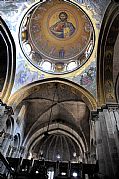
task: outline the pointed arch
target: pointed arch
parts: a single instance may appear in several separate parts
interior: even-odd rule
[[[107,9],[105,13],[100,32],[98,45],[97,58],[97,97],[98,105],[99,107],[106,104],[107,103],[114,103],[118,102],[116,100],[114,87],[113,80],[113,63],[114,47],[119,31],[119,3],[111,2]]]
[[[0,65],[0,81],[2,80],[1,88],[0,97],[1,100],[6,103],[10,95],[12,88],[14,80],[16,65],[16,50],[14,41],[9,29],[8,28],[6,24],[2,18],[0,16],[0,42],[1,46],[0,53],[1,53],[0,58],[1,56]]]
[[[77,84],[66,79],[58,78],[47,78],[49,79],[40,80],[27,85],[24,87],[23,87],[11,96],[8,102],[8,105],[12,106],[15,110],[16,109],[17,105],[24,99],[31,94],[40,90],[40,89],[43,84],[58,83],[66,85],[72,88],[72,90],[74,90],[78,91],[82,100],[83,101],[84,101],[90,110],[95,110],[97,106],[97,104],[96,100],[92,94],[87,90],[81,86]]]

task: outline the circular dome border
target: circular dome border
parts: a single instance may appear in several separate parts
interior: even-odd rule
[[[81,53],[82,51],[80,53],[78,57],[78,59],[74,57],[66,59],[61,57],[64,55],[64,52],[61,48],[61,51],[56,54],[60,53],[59,58],[53,58],[53,57],[50,59],[44,58],[40,55],[44,55],[43,53],[39,53],[39,50],[36,46],[35,49],[37,51],[34,51],[33,42],[32,45],[28,42],[30,41],[30,43],[32,39],[28,40],[28,36],[31,36],[31,34],[29,35],[27,30],[29,30],[23,25],[25,24],[29,25],[27,24],[32,20],[28,18],[32,16],[33,16],[33,12],[37,10],[40,7],[48,2],[47,0],[43,0],[45,1],[34,3],[27,11],[22,18],[20,25],[19,32],[19,40],[20,46],[24,55],[29,62],[35,67],[39,70],[49,74],[59,74],[57,75],[67,74],[75,71],[82,67],[90,58],[94,50],[95,46],[95,29],[93,25],[93,23],[89,16],[78,4],[71,1],[62,1],[63,3],[67,3],[69,7],[70,6],[76,9],[79,9],[76,11],[80,11],[84,16],[85,14],[86,21],[87,19],[89,24],[90,22],[91,28],[89,25],[88,27],[91,31],[90,39],[88,39],[88,43],[86,47],[84,48],[88,51],[85,51],[85,53]],[[61,41],[66,44],[66,43],[69,44],[62,38],[64,37],[56,37],[54,38],[59,40],[61,44]],[[68,35],[68,38],[66,36],[66,40],[68,39],[68,40],[75,36],[73,33],[73,36],[70,32],[71,36],[70,38]],[[70,22],[71,18],[71,14],[69,20],[70,21],[66,24],[73,26],[71,25],[74,23]],[[54,0],[52,0],[49,2],[53,2]],[[75,21],[73,18],[73,22],[75,22]],[[57,1],[59,0],[55,0],[55,1],[56,2]],[[57,22],[54,24],[57,24],[58,20]],[[50,30],[50,34],[52,33]],[[34,32],[33,36],[35,34]],[[34,47],[36,45],[35,43]],[[63,12],[65,11],[60,11]],[[53,33],[52,36],[54,35]],[[76,42],[76,37],[75,40]],[[46,57],[48,56],[43,56]],[[35,64],[34,62],[35,60]]]

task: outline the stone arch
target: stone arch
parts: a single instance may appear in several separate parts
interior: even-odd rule
[[[6,122],[6,128],[5,126],[6,130],[5,128],[6,133],[8,133],[12,135],[14,132],[14,119],[11,117],[7,119]]]
[[[18,149],[20,142],[20,138],[19,134],[16,134],[14,137],[14,147],[17,147]]]
[[[36,133],[37,131],[35,128],[37,127],[38,129],[38,127],[46,129],[44,128],[47,128],[47,121],[46,121],[42,123],[41,124],[39,119],[42,118],[45,118],[44,115],[46,113],[48,112],[44,112],[43,116],[42,114],[40,117],[40,118],[39,117],[35,123],[34,121],[34,123],[30,129],[25,139],[25,144],[31,139],[35,131]],[[77,136],[80,132],[82,136],[82,138],[84,141],[85,149],[86,147],[88,151],[88,149],[85,136],[81,127],[80,125],[79,127],[79,131],[74,131],[77,132]],[[66,111],[64,112],[68,115],[67,116],[70,114],[73,121],[75,121],[75,117],[71,114],[69,113],[71,112]],[[68,126],[71,131],[73,130],[73,122],[72,125],[69,123],[67,123],[67,128]],[[60,122],[59,120],[59,123],[56,119],[55,124],[56,122],[56,129],[57,127],[57,123],[59,126]],[[48,111],[50,110],[49,108]]]
[[[2,142],[2,146],[3,154],[7,156],[9,156],[9,154],[11,150],[11,144],[13,139],[14,127],[14,119],[11,117],[10,117],[6,120],[6,124],[4,129],[5,131],[4,137]]]
[[[62,124],[52,124],[54,125],[50,125],[49,134],[49,135],[51,134],[55,134],[57,132],[62,132],[60,133],[68,136],[78,144],[82,157],[84,157],[85,153],[88,149],[88,146],[85,145],[85,143],[78,134],[78,133],[73,130],[71,130],[71,128]],[[39,130],[34,134],[31,137],[28,142],[27,142],[23,144],[27,147],[25,148],[29,150],[28,151],[32,153],[32,149],[33,149],[36,143],[44,137],[44,132],[46,129],[46,127],[43,128]],[[27,153],[26,154],[27,156]],[[86,161],[86,158],[85,159]]]
[[[115,92],[117,101],[119,104],[119,72],[116,79],[115,88]]]
[[[83,160],[84,154],[83,148],[82,147],[78,140],[73,136],[65,131],[62,131],[61,129],[57,129],[53,131],[50,131],[48,138],[42,138],[42,139],[40,138],[44,136],[42,135],[38,138],[39,140],[37,143],[35,140],[36,144],[32,147],[34,148],[30,148],[30,152],[33,153],[37,153],[37,157],[39,158],[39,154],[41,150],[45,155],[43,156],[48,159],[50,154],[51,158],[53,158],[49,160],[54,160],[56,159],[56,155],[53,154],[56,153],[54,154],[59,153],[60,153],[60,151],[58,152],[56,152],[58,148],[60,148],[61,152],[61,155],[63,159],[65,156],[63,158],[64,152],[68,159],[69,161],[72,157],[70,156],[73,156],[73,151],[75,152],[82,157],[82,161]],[[60,136],[63,140],[64,145],[66,145],[67,150],[64,149],[65,153],[64,151],[63,153],[63,148],[64,148],[62,144],[62,140],[60,138],[60,140],[53,140],[56,139],[56,136]],[[60,141],[61,146],[60,144],[59,147],[56,149],[55,147],[57,146],[55,145],[59,144],[59,141]],[[68,138],[69,142],[70,140],[70,146],[66,139]],[[50,153],[50,151],[53,155],[51,156]],[[52,142],[55,144],[54,146],[52,143]],[[49,141],[47,144],[47,140]],[[56,141],[57,141],[57,144],[56,144]],[[52,145],[52,150],[51,148]],[[45,149],[45,153],[44,151]],[[77,145],[74,145],[75,144]],[[79,149],[76,149],[77,148]]]
[[[10,95],[12,88],[15,74],[16,64],[16,53],[15,44],[12,36],[7,26],[1,17],[0,18],[0,38],[1,50],[0,48],[1,53],[0,68],[0,87],[1,85],[0,94],[0,99],[4,102],[6,103]]]
[[[12,124],[10,119],[8,118],[6,121],[5,132],[10,134],[12,130]]]
[[[50,103],[48,103],[48,107],[43,110],[43,113],[38,113],[41,117],[41,118],[36,115],[36,118],[32,118],[31,122],[34,122],[29,125],[28,118],[25,121],[25,126],[27,126],[27,128],[24,133],[24,137],[22,145],[25,147],[27,153],[29,149],[28,144],[29,146],[33,139],[32,137],[34,136],[34,138],[39,131],[40,129],[45,129],[45,131],[47,131],[48,119],[47,121],[48,112],[49,106],[51,109],[52,103],[52,93],[53,95],[56,88],[56,84],[57,84],[61,97],[61,98],[56,105],[54,104],[53,103],[54,107],[58,104],[59,105],[63,104],[63,109],[61,106],[60,111],[60,113],[62,109],[62,113],[61,118],[63,118],[64,117],[65,124],[65,128],[67,127],[70,132],[73,128],[74,134],[73,132],[74,135],[81,144],[80,147],[85,146],[81,148],[84,148],[82,153],[88,152],[89,148],[89,143],[87,135],[89,132],[89,123],[88,123],[90,112],[88,111],[95,110],[97,106],[95,98],[85,89],[82,87],[68,80],[59,78],[50,78],[48,79],[42,80],[34,82],[22,88],[12,95],[8,102],[9,105],[13,107],[14,111],[18,109],[20,107],[25,104],[27,108],[27,105],[31,104],[30,101],[27,104],[27,99],[28,101],[33,94],[36,98],[48,101],[47,99],[49,99]],[[78,117],[82,114],[77,113],[77,117],[73,115],[74,112],[75,115],[75,110],[78,109],[78,105],[77,108],[74,107],[73,113],[67,103],[67,109],[66,106],[62,103],[66,102],[64,101],[71,98],[66,94],[70,95],[71,94],[73,100],[73,104],[75,102],[80,102],[80,105],[83,105],[84,111],[85,115],[86,113],[85,120],[82,116],[79,126],[78,123],[76,126],[76,120],[72,120],[76,117],[78,121]],[[65,119],[64,110],[68,115],[67,120]],[[55,119],[55,121],[58,113],[56,108],[54,115],[56,114]],[[84,126],[83,122],[82,124],[83,118],[86,122],[86,126]],[[44,118],[42,114],[44,114],[44,116],[46,112],[46,117],[47,118]],[[46,125],[42,127],[42,121],[41,119],[43,119],[43,125]],[[86,130],[87,126],[87,130],[84,135],[84,130]],[[43,98],[40,96],[43,92]],[[60,123],[56,121],[54,123],[58,124]],[[63,92],[66,97],[62,96]],[[47,123],[45,124],[44,123],[45,121]],[[44,93],[44,89],[46,90]],[[71,100],[68,102],[72,102]],[[49,97],[50,95],[51,99]],[[32,102],[32,97],[31,100]],[[56,130],[56,125],[55,128]]]
[[[8,102],[8,105],[12,106],[14,109],[15,110],[18,104],[29,95],[36,91],[38,91],[39,88],[40,90],[40,85],[51,83],[58,83],[65,84],[75,89],[80,93],[82,100],[86,103],[90,110],[95,110],[97,106],[96,100],[92,94],[87,90],[81,86],[77,84],[66,79],[58,78],[48,78],[50,79],[40,80],[27,85],[24,87],[23,87],[11,96]]]
[[[119,24],[118,26],[119,18],[119,4],[115,3],[116,2],[111,2],[107,9],[103,20],[102,25],[100,32],[98,45],[97,58],[97,96],[98,106],[101,106],[106,104],[107,103],[114,103],[118,102],[116,100],[114,88],[113,77],[113,63],[114,47],[119,31]]]

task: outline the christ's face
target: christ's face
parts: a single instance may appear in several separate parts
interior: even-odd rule
[[[67,15],[63,13],[62,12],[59,16],[60,20],[62,21],[66,21],[67,19]]]

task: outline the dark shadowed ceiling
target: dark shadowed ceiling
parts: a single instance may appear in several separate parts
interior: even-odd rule
[[[73,134],[74,138],[80,137],[83,142],[84,140],[84,146],[89,146],[90,138],[89,117],[90,115],[88,106],[87,106],[83,100],[82,96],[79,91],[68,85],[59,83],[55,82],[57,83],[50,83],[42,84],[39,89],[33,92],[28,96],[19,104],[17,108],[17,112],[21,109],[22,105],[26,107],[26,112],[23,121],[24,119],[24,140],[29,143],[29,147],[33,150],[32,151],[36,150],[36,146],[41,146],[42,141],[45,141],[44,137],[46,137],[45,133],[46,131],[50,134],[55,135],[57,139],[55,139],[58,143],[59,138],[60,138],[58,133],[58,139],[57,136],[57,130],[59,130],[61,135],[65,134],[63,135],[66,136],[61,139],[63,140],[69,136]],[[54,136],[53,139],[54,140]]]

